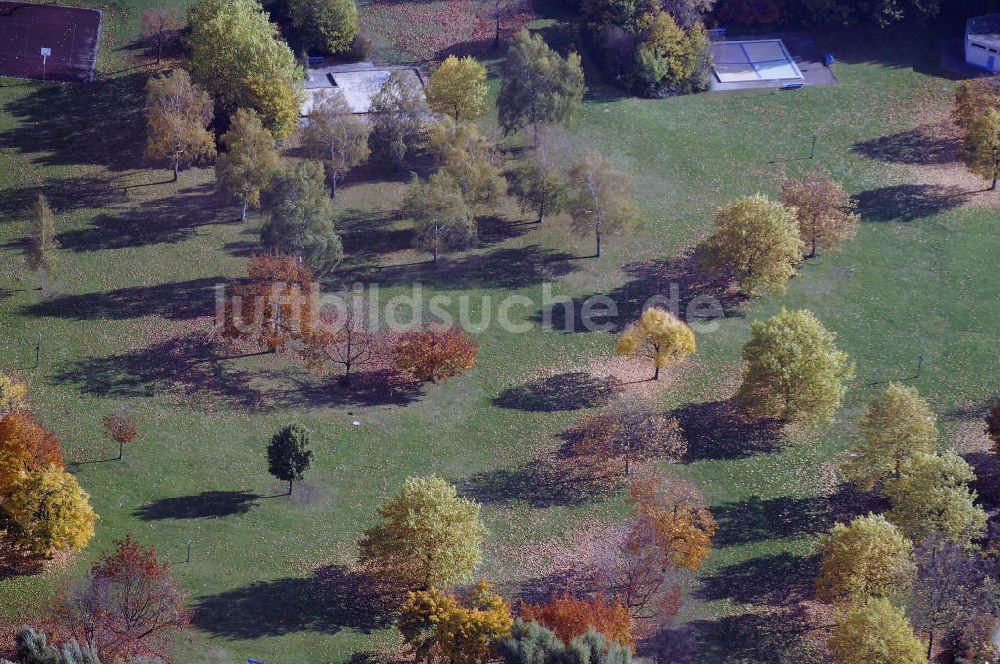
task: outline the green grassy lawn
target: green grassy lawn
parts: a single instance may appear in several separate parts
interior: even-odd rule
[[[493,325],[476,337],[482,347],[478,368],[457,380],[387,399],[345,393],[271,356],[177,364],[172,338],[193,329],[214,311],[214,284],[243,275],[259,222],[238,223],[238,210],[215,197],[211,169],[185,170],[178,184],[142,161],[141,91],[147,68],[120,72],[86,87],[3,81],[0,96],[0,366],[18,369],[31,382],[33,405],[62,441],[101,518],[94,541],[74,563],[39,575],[0,578],[0,621],[44,608],[55,590],[127,532],[158,548],[190,595],[195,627],[176,646],[177,661],[219,663],[255,657],[271,664],[347,661],[354,652],[389,648],[396,641],[384,618],[365,610],[342,567],[377,506],[409,475],[437,472],[482,499],[492,535],[484,571],[512,591],[532,582],[508,552],[574,532],[586,520],[611,521],[623,510],[619,498],[582,500],[560,496],[533,482],[531,470],[538,453],[559,447],[558,435],[585,410],[522,410],[503,398],[507,389],[612,356],[614,335],[541,330],[515,335]],[[406,264],[425,257],[407,248],[407,223],[395,215],[406,179],[349,178],[337,200],[349,256],[330,287],[359,278],[380,284],[386,299],[421,281],[425,294],[469,295],[473,320],[480,319],[482,298],[521,294],[541,303],[543,282],[556,294],[581,299],[600,292],[624,300],[654,293],[659,283],[637,267],[645,261],[666,261],[709,231],[713,208],[736,195],[776,191],[779,176],[821,164],[861,199],[864,222],[846,250],[807,263],[784,297],[749,302],[700,338],[696,361],[658,396],[664,409],[679,412],[693,438],[688,460],[663,471],[690,478],[706,493],[721,524],[715,548],[681,616],[702,644],[701,661],[821,661],[795,607],[810,596],[811,542],[836,514],[830,464],[854,439],[853,423],[876,381],[913,376],[919,354],[926,359],[916,384],[945,418],[946,433],[966,431],[998,390],[996,256],[1000,254],[995,211],[920,183],[909,164],[865,156],[864,144],[922,125],[922,116],[945,108],[954,83],[932,73],[937,50],[921,37],[842,35],[816,38],[838,54],[839,85],[788,92],[735,93],[653,101],[620,98],[597,86],[571,131],[577,145],[616,158],[636,175],[645,227],[631,238],[611,239],[603,259],[571,260],[592,251],[591,238],[573,238],[561,220],[487,233],[481,247],[449,257],[441,269]],[[782,440],[750,440],[729,430],[712,408],[731,389],[751,320],[767,317],[782,306],[812,309],[857,363],[857,377],[835,426],[820,432],[794,431]],[[50,291],[42,294],[20,258],[25,210],[40,187],[54,203],[62,248]],[[313,430],[316,464],[292,499],[266,472],[265,445],[278,426],[299,422]],[[122,404],[133,410],[142,434],[121,463],[101,437],[100,418]],[[145,2],[116,3],[114,49],[130,42]],[[107,51],[102,57],[103,72],[127,68],[130,51]],[[511,318],[535,321],[538,307],[520,307]],[[42,366],[33,368],[34,343],[42,341]],[[819,136],[816,161],[807,159],[812,134]],[[502,217],[521,220],[514,205]]]

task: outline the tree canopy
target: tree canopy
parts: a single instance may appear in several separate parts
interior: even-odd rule
[[[837,523],[829,533],[821,537],[818,546],[821,557],[820,574],[816,584],[820,599],[863,599],[869,596],[886,597],[898,597],[905,593],[912,583],[915,570],[911,558],[913,545],[890,521],[881,515],[870,514],[853,519],[849,524]]]
[[[260,207],[262,192],[267,189],[280,164],[280,159],[272,134],[265,128],[256,112],[248,109],[238,109],[233,116],[228,131],[221,136],[221,142],[225,147],[225,151],[219,155],[216,165],[216,180],[221,191],[242,204],[242,221],[246,220],[248,207]]]
[[[414,220],[416,227],[414,238],[415,246],[432,252],[434,262],[438,262],[441,252],[464,246],[471,241],[475,233],[475,222],[467,207],[461,192],[453,179],[443,172],[438,172],[426,180],[414,179],[404,200],[402,209],[405,216]]]
[[[605,234],[628,232],[639,222],[639,211],[632,198],[634,191],[632,180],[628,174],[599,155],[590,154],[572,163],[568,174],[570,193],[568,206],[573,231],[580,235],[594,233],[596,246],[596,257],[600,257],[602,252],[602,239]]]
[[[146,154],[149,159],[170,161],[176,179],[180,166],[216,157],[215,136],[207,129],[214,117],[214,104],[206,91],[191,82],[191,78],[184,69],[176,69],[168,76],[160,76],[148,81],[146,107],[148,128]]]
[[[922,643],[916,636],[903,610],[884,598],[868,598],[841,607],[837,613],[834,626],[828,644],[836,664],[928,664]]]
[[[749,295],[779,294],[785,291],[787,281],[795,274],[795,266],[801,259],[803,244],[800,238],[798,221],[795,212],[761,194],[739,199],[720,208],[715,215],[716,230],[706,241],[705,266],[718,275],[733,275],[743,292]]]
[[[681,361],[696,351],[696,342],[694,334],[688,326],[666,310],[655,307],[650,307],[644,311],[638,321],[629,326],[620,338],[616,350],[619,355],[640,356],[651,359],[654,367],[654,380],[658,380],[661,368]]]
[[[349,51],[359,31],[358,12],[354,0],[287,0],[287,11],[300,48],[331,54],[345,53]]]
[[[371,129],[370,125],[355,116],[343,95],[339,91],[327,94],[315,102],[308,116],[308,122],[302,132],[302,144],[307,157],[322,160],[326,165],[328,175],[332,182],[332,195],[336,198],[338,178],[344,175],[368,158],[370,154],[368,140]]]
[[[310,439],[309,433],[305,428],[298,425],[290,425],[283,428],[272,437],[267,449],[268,459],[268,469],[271,475],[282,481],[288,481],[288,494],[291,495],[294,481],[301,480],[305,472],[311,464],[314,453],[309,449]]]
[[[271,188],[266,220],[261,229],[261,240],[264,247],[302,258],[316,274],[321,275],[327,273],[338,265],[343,255],[341,240],[335,229],[335,214],[332,200],[326,187],[323,165],[314,161],[304,161],[288,165],[276,174]]]
[[[485,67],[473,57],[467,56],[460,58],[454,55],[449,55],[429,78],[426,94],[431,109],[436,113],[448,116],[456,123],[473,120],[483,115],[486,111],[486,97],[487,93],[486,80],[487,73]]]
[[[406,586],[427,589],[431,587],[446,588],[469,580],[482,558],[482,540],[488,532],[481,521],[479,504],[459,496],[455,487],[436,476],[420,478],[411,477],[405,481],[399,494],[377,509],[382,521],[366,530],[359,544],[361,562],[373,561],[393,579]]]
[[[4,509],[18,528],[18,539],[24,543],[27,549],[38,555],[49,556],[58,551],[81,551],[94,536],[94,525],[98,517],[91,507],[88,494],[80,486],[75,477],[54,463],[43,469],[29,472],[6,494],[3,504]]]
[[[571,52],[565,59],[550,48],[542,36],[523,30],[512,39],[502,67],[504,81],[497,101],[500,126],[508,135],[530,125],[537,131],[541,124],[565,124],[570,120],[581,103],[585,88],[580,56]]]
[[[854,236],[860,218],[854,211],[857,205],[838,182],[834,181],[825,171],[817,169],[809,172],[799,179],[786,179],[781,186],[782,203],[788,208],[794,208],[799,224],[800,237],[811,246],[810,257],[816,257],[819,248],[830,252],[839,249],[840,245]]]

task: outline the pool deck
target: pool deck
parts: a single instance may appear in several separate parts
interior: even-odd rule
[[[837,80],[833,70],[823,64],[824,56],[809,36],[793,34],[788,35],[778,34],[774,35],[757,35],[744,37],[736,35],[729,37],[726,41],[748,41],[780,39],[802,75],[802,79],[781,79],[720,82],[713,70],[710,91],[715,92],[755,89],[778,89],[789,83],[800,83],[805,86],[837,84]]]

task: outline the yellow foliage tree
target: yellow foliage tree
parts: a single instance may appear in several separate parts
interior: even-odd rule
[[[940,454],[918,452],[901,463],[899,476],[886,481],[884,493],[893,504],[885,516],[914,542],[921,542],[929,535],[936,533],[958,544],[968,546],[986,527],[987,515],[975,502],[977,495],[967,484],[977,479],[972,467],[955,452],[950,450]]]
[[[822,599],[833,600],[842,598],[863,599],[868,596],[888,597],[906,592],[912,582],[915,571],[912,555],[912,543],[889,521],[882,515],[869,514],[855,519],[848,525],[837,523],[829,533],[821,537],[818,546],[821,557],[820,574],[816,583],[818,596]]]
[[[510,604],[501,596],[492,592],[492,586],[481,580],[474,588],[466,607],[458,597],[431,588],[425,591],[410,592],[401,610],[398,626],[405,643],[414,650],[416,663],[431,663],[437,656],[450,664],[482,664],[490,660],[495,641],[510,636],[513,622]]]
[[[882,394],[872,398],[858,424],[866,439],[866,444],[854,451],[854,456],[844,466],[844,472],[852,480],[857,482],[863,490],[869,491],[880,481],[899,474],[901,465],[905,459],[918,452],[933,452],[938,439],[937,418],[925,400],[921,398],[916,388],[890,383]]]
[[[3,507],[17,527],[19,540],[32,552],[38,555],[49,556],[58,551],[81,551],[94,535],[94,525],[98,518],[89,502],[89,495],[80,486],[74,476],[54,465],[49,465],[46,469],[27,473],[14,487],[4,500]]]
[[[696,351],[696,339],[689,326],[664,309],[652,307],[645,310],[639,320],[628,328],[620,337],[616,350],[617,354],[621,355],[646,357],[652,360],[654,367],[654,380],[658,380],[661,368],[681,361]]]
[[[914,634],[912,627],[903,610],[884,598],[869,598],[857,603],[848,604],[839,610],[828,644],[835,664],[927,664],[928,660],[922,643]]]
[[[26,408],[27,385],[13,376],[0,371],[0,417],[9,412],[16,410],[20,410]]]
[[[204,158],[214,158],[216,153],[214,136],[207,128],[214,116],[213,103],[207,92],[192,83],[189,74],[184,69],[176,69],[168,77],[161,76],[149,81],[147,85],[147,110],[148,133],[146,152],[148,158],[156,160],[166,160],[171,163],[176,181],[180,165],[193,163]]]
[[[474,58],[470,56],[460,58],[450,54],[429,78],[426,92],[429,105],[434,112],[451,117],[455,123],[476,119],[485,113],[487,88],[486,83],[487,72],[485,67]]]
[[[648,520],[653,526],[657,541],[667,558],[666,564],[679,566],[694,571],[698,570],[711,550],[713,536],[717,529],[717,523],[699,491],[691,483],[652,476],[633,481],[630,488],[631,494],[630,499],[635,517]]]
[[[837,349],[834,343],[836,335],[826,330],[818,319],[808,310],[790,312],[784,309],[766,322],[757,321],[752,324],[752,338],[743,348],[744,361],[743,382],[735,397],[737,403],[753,415],[816,423],[830,422],[846,391],[846,382],[853,377],[853,366],[846,355]]]
[[[963,143],[962,159],[972,173],[991,181],[991,190],[996,190],[1000,173],[1000,111],[989,107],[973,122],[966,132]]]
[[[795,211],[760,194],[739,199],[720,208],[715,217],[716,231],[707,240],[704,261],[706,267],[717,274],[733,276],[747,295],[779,294],[785,291],[787,282],[795,273],[795,266],[801,259],[803,244]]]
[[[383,520],[365,531],[359,544],[361,563],[372,562],[387,573],[391,579],[405,586],[423,588],[452,586],[468,580],[482,559],[481,544],[487,531],[480,519],[480,504],[458,496],[456,488],[439,477],[431,476],[423,478],[407,478],[399,495],[382,505],[378,511]]]

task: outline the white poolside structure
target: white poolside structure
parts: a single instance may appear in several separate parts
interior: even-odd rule
[[[720,83],[748,83],[762,81],[785,81],[789,82],[802,81],[803,76],[781,39],[764,39],[759,40],[715,41],[711,44],[714,73]]]
[[[304,85],[306,97],[299,114],[303,117],[308,115],[315,101],[325,95],[334,94],[342,95],[353,112],[358,115],[366,115],[370,110],[372,99],[393,71],[402,71],[405,77],[421,89],[425,88],[423,76],[418,69],[408,66],[393,67],[377,66],[370,63],[360,62],[358,63],[313,67],[307,69]]]
[[[967,64],[992,72],[1000,71],[1000,12],[968,19],[966,24],[965,41],[965,59]]]

